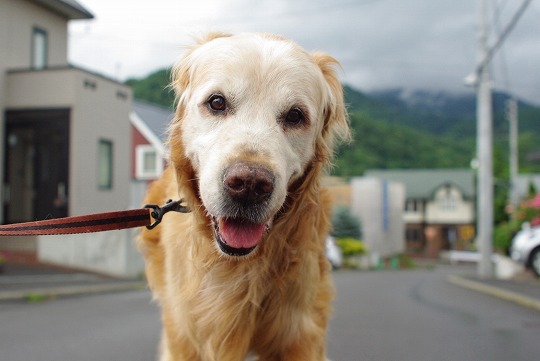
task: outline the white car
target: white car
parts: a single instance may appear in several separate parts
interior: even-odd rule
[[[338,246],[333,236],[328,236],[326,239],[326,252],[327,258],[331,264],[333,269],[337,269],[341,267],[343,262],[343,257],[341,248]]]
[[[515,261],[523,264],[528,268],[529,268],[535,273],[537,277],[540,277],[540,226],[531,227],[528,223],[524,223],[521,230],[515,236],[512,241],[510,252],[511,258]]]

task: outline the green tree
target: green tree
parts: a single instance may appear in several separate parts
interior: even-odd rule
[[[174,91],[169,86],[171,79],[171,68],[167,68],[155,72],[142,79],[130,79],[125,83],[133,87],[134,98],[139,99],[173,109],[174,101]]]
[[[343,206],[339,206],[334,209],[332,216],[332,228],[333,226],[332,235],[336,238],[351,238],[359,240],[361,239],[361,225],[359,220],[351,213],[349,208]]]

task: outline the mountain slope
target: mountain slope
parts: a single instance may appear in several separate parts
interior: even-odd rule
[[[463,135],[464,130],[470,135],[475,135],[476,111],[476,95],[472,91],[459,94],[454,94],[442,91],[435,92],[422,90],[408,91],[401,89],[393,89],[371,93],[368,95],[392,108],[409,114],[399,119],[409,125],[417,126],[421,123],[428,124],[426,129],[433,133],[458,134]],[[540,108],[518,100],[520,131],[525,132],[532,131],[540,134]],[[505,116],[506,103],[510,96],[506,93],[494,91],[493,95],[494,135],[508,134],[508,126]],[[432,118],[431,123],[437,125],[429,126],[430,120],[425,118]]]
[[[344,87],[347,101],[350,105],[350,110],[362,112],[369,119],[383,120],[391,124],[405,126],[429,134],[437,140],[441,139],[452,144],[452,150],[448,149],[444,159],[440,159],[439,166],[446,167],[447,159],[464,159],[463,151],[470,155],[470,159],[474,158],[476,139],[476,98],[474,93],[454,94],[439,92],[390,90],[368,94],[363,94],[349,87]],[[534,159],[540,159],[540,144],[537,140],[540,136],[540,108],[518,100],[519,110],[519,164],[520,172],[525,173],[540,172],[540,162]],[[510,99],[508,95],[500,92],[493,92],[493,138],[495,173],[496,177],[508,178],[508,130],[509,126],[505,116],[506,101]],[[445,148],[442,142],[434,145],[435,154],[443,154],[440,148]],[[462,161],[456,166],[463,167],[469,167]]]
[[[460,95],[439,92],[391,90],[370,94],[366,94],[345,85],[344,90],[354,136],[352,144],[340,146],[334,174],[346,176],[361,175],[366,169],[374,168],[468,168],[475,154],[476,130],[475,110],[476,106],[475,95],[471,93]],[[540,135],[540,109],[524,103],[520,103],[520,172],[540,172],[540,162],[536,162],[528,156],[540,150],[538,139]],[[162,69],[143,79],[130,79],[127,83],[133,86],[135,98],[155,103],[172,109],[174,98],[173,92],[169,90],[170,69]],[[509,96],[496,92],[493,97],[494,111],[494,150],[495,172],[498,177],[507,178],[508,125],[504,117],[504,102]]]
[[[135,98],[166,107],[172,109],[174,101],[174,94],[173,90],[169,88],[170,78],[170,68],[162,69],[155,72],[142,79],[130,79],[125,83],[133,87],[133,94]]]
[[[415,168],[467,168],[473,156],[471,150],[475,146],[469,141],[456,142],[446,136],[434,136],[426,132],[404,125],[375,120],[360,112],[352,112],[350,116],[351,124],[354,134],[354,141],[348,145],[342,145],[338,153],[335,173],[344,176],[362,175],[366,169]]]

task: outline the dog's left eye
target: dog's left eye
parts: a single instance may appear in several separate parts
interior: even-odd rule
[[[226,101],[224,97],[220,95],[214,94],[209,98],[207,103],[209,108],[213,111],[216,112],[222,112],[226,110],[227,106]]]
[[[284,119],[286,125],[291,126],[298,126],[304,123],[305,121],[305,117],[302,111],[298,108],[292,108],[286,115]]]

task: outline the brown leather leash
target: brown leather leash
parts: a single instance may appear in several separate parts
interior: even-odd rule
[[[140,227],[145,226],[149,229],[152,229],[160,223],[165,214],[172,211],[177,212],[186,213],[190,212],[189,208],[180,204],[184,201],[182,199],[178,201],[169,200],[165,205],[161,206],[150,204],[139,209],[101,213],[37,221],[4,225],[0,225],[0,236],[52,235],[89,233]]]

